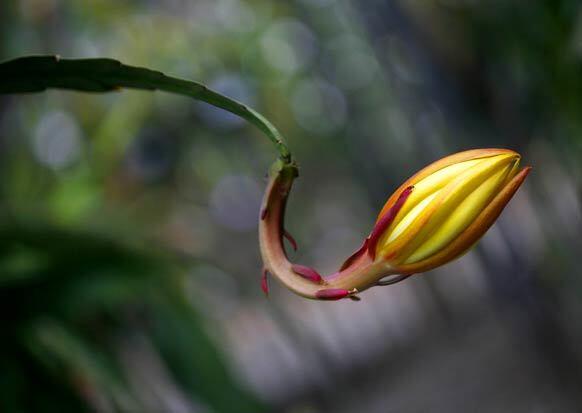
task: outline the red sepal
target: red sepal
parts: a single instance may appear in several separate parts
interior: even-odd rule
[[[311,281],[315,283],[321,283],[323,280],[322,276],[315,270],[309,267],[297,264],[293,264],[291,267],[294,272],[306,279]]]
[[[402,191],[394,205],[378,220],[369,237],[369,241],[368,250],[372,259],[374,259],[378,242],[380,238],[394,220],[396,216],[413,190],[415,186],[410,186]]]
[[[262,271],[261,284],[261,288],[265,295],[268,297],[269,293],[269,287],[268,272],[266,268],[265,267]]]
[[[315,296],[317,299],[334,301],[332,300],[339,300],[346,297],[350,295],[350,291],[345,289],[323,289],[316,292]]]

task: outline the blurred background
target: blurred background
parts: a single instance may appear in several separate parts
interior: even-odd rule
[[[110,57],[202,82],[261,111],[281,129],[302,169],[288,208],[288,226],[300,245],[293,259],[330,273],[361,243],[388,195],[406,178],[426,164],[449,153],[476,147],[504,147],[519,151],[535,171],[476,249],[452,264],[397,285],[366,291],[361,302],[314,302],[301,299],[273,282],[270,300],[259,289],[260,267],[256,226],[265,173],[277,154],[264,136],[238,118],[187,98],[157,92],[129,91],[100,95],[61,91],[0,97],[0,411],[5,412],[340,412],[574,412],[582,405],[582,269],[577,260],[582,253],[582,5],[574,0],[507,1],[449,0],[287,0],[90,0],[7,0],[0,2],[0,60],[31,54],[58,54],[64,57]]]

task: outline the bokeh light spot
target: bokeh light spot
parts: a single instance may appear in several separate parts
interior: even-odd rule
[[[54,111],[46,113],[39,121],[33,135],[32,148],[35,158],[42,164],[56,170],[62,169],[72,164],[79,159],[81,148],[81,131],[75,119],[65,112],[59,111]]]
[[[300,82],[292,93],[291,103],[293,112],[299,125],[308,131],[316,134],[325,135],[331,134],[336,132],[345,124],[347,113],[347,105],[345,97],[339,89],[329,83],[319,79],[308,79]]]
[[[317,44],[316,39],[311,30],[304,24],[294,19],[281,19],[270,26],[261,39],[261,49],[264,59],[270,66],[279,71],[286,74],[293,74],[305,68],[311,63],[317,52]]]
[[[227,228],[237,231],[246,231],[256,228],[261,197],[261,190],[257,182],[248,176],[238,175],[228,175],[221,179],[212,191],[210,198],[210,211],[212,216],[218,223]]]

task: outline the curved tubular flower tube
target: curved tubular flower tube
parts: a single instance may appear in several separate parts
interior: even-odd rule
[[[259,229],[260,247],[264,265],[262,284],[264,291],[268,293],[267,273],[272,274],[291,290],[307,298],[323,300],[336,300],[344,298],[359,300],[358,293],[373,286],[390,285],[404,280],[415,273],[426,271],[445,264],[465,254],[488,230],[528,175],[530,167],[519,170],[520,155],[515,152],[503,149],[481,149],[462,152],[444,158],[426,167],[402,184],[388,200],[378,216],[375,226],[360,248],[344,262],[338,272],[324,277],[312,268],[289,262],[282,238],[289,238],[294,249],[297,245],[284,227],[284,216],[287,199],[297,172],[296,164],[279,160],[272,167],[260,214]]]

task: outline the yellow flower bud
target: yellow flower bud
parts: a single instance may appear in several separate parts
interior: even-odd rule
[[[380,213],[377,222],[392,209],[401,193],[407,188],[413,187],[413,191],[408,196],[389,226],[380,236],[375,246],[375,259],[382,259],[400,273],[422,272],[444,264],[464,254],[481,238],[497,218],[529,172],[529,167],[518,172],[520,155],[513,151],[500,149],[482,149],[462,152],[444,158],[428,166],[406,181],[389,199]]]
[[[279,162],[274,165],[263,202],[259,225],[260,248],[264,263],[262,289],[268,293],[267,273],[271,273],[293,291],[307,298],[329,300],[347,298],[359,300],[358,294],[369,287],[390,285],[402,281],[412,274],[429,270],[447,263],[468,251],[489,229],[529,173],[530,167],[519,170],[520,155],[510,150],[500,149],[482,149],[462,152],[444,158],[426,167],[406,181],[388,200],[380,213],[372,230],[359,249],[347,259],[337,272],[324,277],[311,267],[290,263],[282,240],[287,237],[295,250],[297,245],[284,228],[284,213],[288,195],[297,172],[295,165]]]

